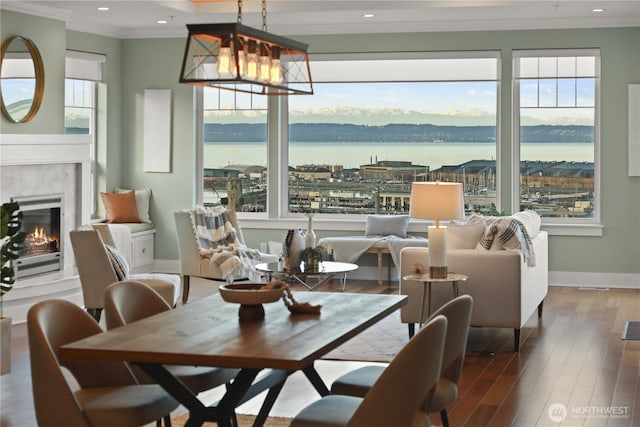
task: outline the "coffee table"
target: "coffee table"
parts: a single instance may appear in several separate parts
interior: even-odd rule
[[[342,292],[345,289],[347,273],[355,270],[359,267],[355,264],[343,262],[323,261],[317,270],[312,271],[299,268],[295,268],[288,270],[284,269],[285,264],[281,262],[263,263],[256,265],[255,270],[266,273],[268,281],[273,277],[279,279],[293,279],[311,291],[313,291],[323,284],[329,281],[339,274],[342,274]],[[308,283],[307,277],[318,277],[318,281],[314,284]]]

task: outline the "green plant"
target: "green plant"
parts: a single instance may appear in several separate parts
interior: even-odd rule
[[[3,203],[1,207],[1,241],[0,250],[1,254],[0,263],[0,297],[7,293],[12,289],[15,282],[15,271],[11,262],[19,257],[22,246],[26,238],[26,233],[21,231],[22,221],[22,212],[20,212],[18,203],[13,202],[9,203]]]
[[[306,247],[301,254],[301,260],[307,263],[319,262],[323,261],[323,255],[321,251],[317,248],[311,247]]]

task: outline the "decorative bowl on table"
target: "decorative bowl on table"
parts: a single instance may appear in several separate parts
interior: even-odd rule
[[[283,289],[265,289],[264,284],[238,283],[236,284],[227,284],[219,286],[219,292],[223,300],[227,302],[240,304],[239,315],[241,321],[255,321],[263,319],[265,314],[262,304],[274,302],[278,301],[283,295]]]

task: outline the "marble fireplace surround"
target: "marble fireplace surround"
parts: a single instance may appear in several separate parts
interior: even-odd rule
[[[11,292],[4,296],[2,304],[3,316],[13,317],[13,323],[20,323],[25,321],[28,308],[38,301],[53,298],[64,298],[82,304],[81,290],[75,267],[74,257],[67,232],[83,223],[90,223],[91,209],[91,137],[86,135],[43,134],[0,134],[0,202],[6,202],[15,196],[64,194],[64,236],[63,240],[64,260],[63,271],[18,279]]]

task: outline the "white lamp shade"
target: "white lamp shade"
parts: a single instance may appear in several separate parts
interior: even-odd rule
[[[410,204],[410,216],[413,218],[439,220],[452,220],[464,218],[464,210],[463,187],[461,183],[438,182],[413,182],[412,186]]]

